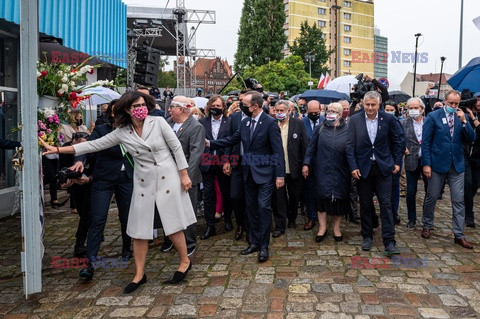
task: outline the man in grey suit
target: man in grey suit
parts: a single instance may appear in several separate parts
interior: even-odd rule
[[[205,131],[203,126],[195,119],[191,115],[191,107],[189,99],[183,96],[176,96],[172,101],[169,108],[170,116],[167,121],[172,127],[180,142],[189,166],[187,169],[188,174],[192,182],[192,187],[189,191],[190,198],[195,214],[197,213],[196,199],[197,200],[198,185],[201,181],[202,177],[200,169],[201,158],[204,150],[205,138]],[[195,223],[187,228],[185,232],[188,254],[189,256],[196,250]],[[170,250],[173,246],[168,237],[165,237],[165,242],[160,249],[165,252]]]
[[[409,116],[406,120],[401,122],[404,130],[406,142],[406,147],[404,164],[406,173],[407,187],[407,192],[406,199],[408,215],[408,222],[405,228],[412,229],[415,227],[417,217],[416,212],[416,198],[418,182],[419,177],[422,176],[424,183],[426,194],[428,187],[428,180],[422,173],[422,156],[421,149],[424,118],[423,114],[424,114],[425,107],[424,103],[421,99],[414,97],[407,100],[407,105]]]

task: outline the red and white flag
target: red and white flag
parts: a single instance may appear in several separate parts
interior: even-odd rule
[[[328,72],[326,74],[325,83],[325,87],[331,80],[331,78]]]
[[[322,89],[325,85],[325,78],[326,78],[324,74],[322,73],[317,86],[317,89]]]

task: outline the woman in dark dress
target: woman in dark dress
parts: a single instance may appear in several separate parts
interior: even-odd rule
[[[327,215],[333,216],[333,229],[335,241],[342,241],[343,237],[341,233],[340,227],[342,216],[348,214],[349,210],[350,171],[347,160],[347,125],[342,116],[343,109],[340,103],[332,103],[327,107],[326,119],[321,125],[317,126],[309,146],[304,160],[303,175],[306,179],[309,173],[309,167],[312,167],[315,173],[316,191],[316,200],[319,224],[319,229],[315,240],[320,243],[327,235]]]

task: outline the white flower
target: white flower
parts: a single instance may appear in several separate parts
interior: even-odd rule
[[[40,77],[42,75],[38,70],[37,73],[37,77]]]
[[[76,77],[79,77],[83,75],[81,71],[77,71],[75,74]]]
[[[64,83],[68,82],[68,79],[66,75],[64,76],[62,76],[64,77],[60,80]]]
[[[43,108],[43,113],[45,116],[47,118],[52,116],[55,115],[55,111],[51,108],[45,108],[44,110]]]
[[[67,91],[68,91],[68,85],[64,84],[61,85],[61,90],[63,90],[63,93]]]
[[[58,94],[61,95],[65,93],[65,90],[61,89],[59,91],[58,89]]]
[[[64,107],[64,103],[61,103],[57,106],[61,109],[65,108]]]
[[[64,74],[61,70],[57,72],[57,75],[61,76],[65,75]]]
[[[71,81],[69,85],[71,86],[69,87],[73,87],[71,88],[75,87],[75,82],[73,81]]]

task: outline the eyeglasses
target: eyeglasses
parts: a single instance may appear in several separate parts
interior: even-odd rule
[[[89,136],[89,134],[85,132],[77,132],[72,134],[72,139],[87,139]]]
[[[136,108],[143,107],[147,106],[146,103],[139,103],[137,104],[132,104],[132,108]]]

